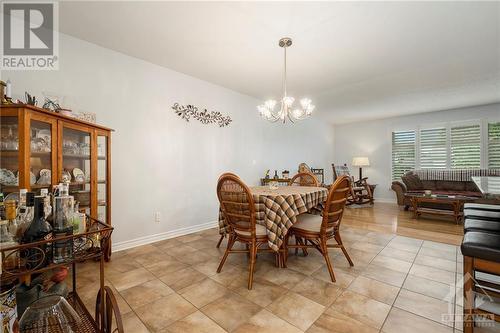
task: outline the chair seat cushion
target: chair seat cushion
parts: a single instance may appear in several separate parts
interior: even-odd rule
[[[493,220],[500,221],[500,210],[496,211],[492,210],[488,210],[473,208],[464,208],[464,217],[467,218],[480,219]]]
[[[487,232],[500,233],[500,221],[484,220],[468,218],[466,218],[464,224],[464,228],[465,232],[474,231],[483,231]]]
[[[255,225],[256,229],[256,236],[265,236],[267,235],[266,228],[265,226],[258,224]],[[237,230],[236,229],[234,230],[237,235],[250,237],[251,235],[251,233],[250,232]],[[245,225],[247,224],[246,222]]]
[[[500,211],[500,205],[483,204],[471,203],[465,203],[464,205],[464,209],[473,209],[477,210],[494,211]]]
[[[292,229],[296,229],[303,230],[311,232],[315,232],[319,233],[320,231],[321,226],[323,217],[319,215],[307,214],[302,214],[297,217],[297,223],[295,223],[292,227]],[[326,230],[329,232],[333,231],[333,228],[330,228]]]
[[[495,262],[500,262],[500,234],[488,233],[484,232],[470,231],[465,234],[461,247],[462,254],[465,256],[473,257]]]

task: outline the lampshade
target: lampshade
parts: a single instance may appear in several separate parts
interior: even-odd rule
[[[359,167],[369,166],[370,165],[368,157],[354,157],[352,161],[352,166]]]

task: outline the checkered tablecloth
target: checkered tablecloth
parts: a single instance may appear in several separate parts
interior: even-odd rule
[[[283,186],[273,191],[266,186],[259,186],[257,187],[252,187],[251,190],[255,203],[256,215],[256,223],[266,226],[269,242],[269,247],[275,251],[279,250],[290,227],[297,221],[296,217],[300,214],[308,212],[315,214],[321,214],[324,202],[329,194],[327,188],[317,187],[293,186]],[[219,230],[221,234],[229,233],[229,225],[225,222],[223,214],[219,212]]]

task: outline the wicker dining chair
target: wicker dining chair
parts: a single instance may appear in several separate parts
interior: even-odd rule
[[[347,176],[340,176],[331,187],[323,210],[322,216],[309,214],[302,214],[297,217],[297,222],[290,229],[285,238],[284,260],[285,264],[288,256],[288,248],[299,248],[303,249],[310,248],[315,248],[324,256],[330,275],[332,282],[336,281],[332,266],[328,252],[328,248],[340,248],[351,266],[354,265],[343,244],[340,234],[340,225],[348,196],[350,191],[349,184],[349,180]],[[290,245],[288,243],[289,239],[292,235],[299,239],[304,240],[300,244]],[[333,238],[337,244],[328,244],[327,241]]]
[[[289,183],[289,186],[309,186],[318,187],[319,185],[317,178],[311,173],[307,172],[301,172],[293,176]]]
[[[254,200],[249,188],[243,182],[239,177],[233,174],[224,174],[219,179],[217,187],[217,194],[222,212],[226,221],[230,227],[228,243],[226,250],[217,269],[217,273],[220,273],[227,258],[230,253],[247,253],[249,256],[249,271],[248,290],[252,289],[253,277],[257,252],[274,252],[269,248],[261,249],[260,247],[268,243],[268,238],[265,226],[256,223],[256,214]],[[242,250],[233,250],[233,246],[237,241],[246,245],[246,249]],[[277,253],[277,263],[279,259],[279,253]]]
[[[220,238],[216,246],[216,248],[220,248],[220,246],[222,242],[225,237],[225,234],[222,234],[221,233]],[[226,175],[233,175],[237,177],[239,177],[233,173],[229,172],[225,172],[227,173],[224,173],[219,177],[218,182],[221,178],[222,177]]]

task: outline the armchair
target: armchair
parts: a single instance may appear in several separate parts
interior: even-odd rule
[[[370,203],[368,204],[373,205],[374,201],[372,187],[367,181],[368,178],[366,177],[356,181],[353,176],[351,176],[349,168],[346,164],[342,165],[338,165],[332,164],[333,173],[334,177],[334,181],[338,178],[342,176],[348,176],[350,183],[350,191],[349,195],[347,199],[347,205],[356,204],[360,205]]]

